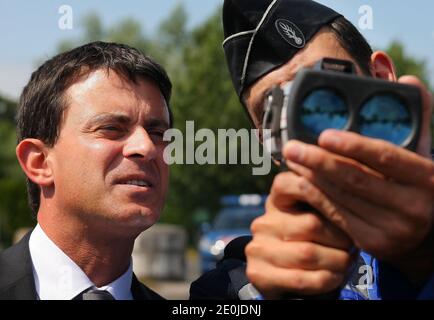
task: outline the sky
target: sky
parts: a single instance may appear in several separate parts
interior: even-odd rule
[[[192,28],[207,19],[222,4],[224,0],[124,0],[120,1],[88,0],[0,0],[0,94],[13,99],[17,98],[38,63],[54,55],[58,44],[61,40],[79,38],[83,31],[80,27],[80,19],[90,12],[96,12],[102,19],[104,26],[110,26],[127,17],[131,17],[140,22],[144,33],[151,36],[161,21],[170,13],[172,8],[179,2],[184,3],[189,19],[189,27]],[[358,27],[374,48],[385,48],[392,40],[399,40],[404,43],[407,53],[419,59],[427,60],[431,82],[434,84],[434,19],[431,14],[434,10],[434,1],[430,0],[317,0],[343,14]],[[72,29],[63,30],[59,28],[59,20],[63,15],[58,9],[67,4],[72,10],[73,22]],[[367,9],[372,9],[372,28],[366,23]]]

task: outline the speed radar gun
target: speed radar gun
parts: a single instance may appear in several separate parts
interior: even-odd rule
[[[410,150],[415,150],[419,137],[422,118],[421,98],[420,91],[413,86],[356,75],[354,64],[349,61],[326,58],[318,61],[314,68],[305,68],[298,72],[294,80],[286,83],[279,87],[273,87],[265,96],[263,106],[264,110],[263,123],[263,129],[264,144],[275,159],[281,160],[281,149],[287,141],[294,139],[313,144],[317,143],[319,135],[326,129],[334,129],[352,131],[368,137],[382,139]]]
[[[321,60],[312,68],[305,68],[298,72],[294,80],[286,83],[279,87],[273,87],[265,96],[263,104],[263,133],[264,145],[276,160],[282,160],[281,149],[288,140],[296,139],[311,144],[317,144],[320,134],[327,129],[335,129],[355,132],[368,137],[382,139],[410,150],[415,150],[419,138],[422,118],[421,96],[418,88],[412,86],[356,75],[354,64],[349,61],[326,58]],[[323,295],[308,297],[301,297],[296,295],[288,294],[285,298],[292,299],[338,299],[341,288]],[[316,210],[306,203],[298,203],[299,210]],[[281,161],[281,170],[287,170],[285,163]]]

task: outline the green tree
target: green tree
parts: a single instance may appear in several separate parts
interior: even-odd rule
[[[16,229],[22,227],[34,225],[34,221],[28,208],[26,195],[25,178],[17,161],[15,154],[16,139],[14,118],[16,110],[16,103],[7,99],[0,97],[0,191],[0,244],[9,245]]]
[[[173,79],[174,85],[174,92],[172,105],[175,118],[175,126],[184,132],[186,120],[195,120],[195,129],[206,128],[212,129],[216,133],[219,128],[233,128],[237,130],[241,128],[250,128],[250,124],[234,91],[226,65],[222,47],[223,34],[219,9],[208,19],[204,23],[193,30],[189,45],[184,48],[182,65],[186,71]],[[250,166],[244,165],[231,165],[175,165],[171,167],[171,179],[169,197],[163,218],[183,224],[191,230],[194,228],[192,213],[199,208],[207,208],[214,214],[219,205],[219,200],[222,195],[227,194],[256,193],[267,193],[271,184],[272,175],[268,176],[252,176]]]
[[[110,28],[106,28],[100,18],[95,12],[91,12],[83,18],[81,22],[84,32],[83,36],[78,39],[68,39],[59,43],[58,48],[58,52],[63,52],[92,41],[97,41],[120,42],[129,45],[145,52],[147,52],[150,46],[149,41],[142,31],[140,23],[131,18],[127,18],[121,21]]]
[[[430,88],[427,61],[420,59],[420,60],[412,57],[407,54],[404,47],[402,43],[398,41],[394,41],[387,47],[386,51],[391,57],[394,62],[395,66],[397,72],[399,77],[403,75],[414,75],[418,77]]]
[[[168,16],[168,17],[161,22],[157,34],[156,39],[158,39],[157,44],[170,52],[171,50],[179,51],[179,49],[184,47],[189,41],[189,35],[187,29],[187,25],[188,17],[185,9],[183,5],[179,3],[174,8]]]
[[[182,4],[178,4],[160,24],[155,36],[151,42],[149,54],[162,64],[163,64],[171,77],[172,78],[176,78],[181,77],[181,73],[185,73],[185,69],[183,63],[183,52],[190,44],[191,38],[191,34],[187,29],[187,25],[188,17],[184,7]]]

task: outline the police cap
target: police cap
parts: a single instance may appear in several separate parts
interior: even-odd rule
[[[229,69],[236,92],[241,99],[244,90],[264,75],[286,63],[300,50],[306,46],[307,42],[324,26],[333,21],[341,15],[331,9],[316,2],[308,0],[224,0],[223,13],[224,40],[223,45]]]

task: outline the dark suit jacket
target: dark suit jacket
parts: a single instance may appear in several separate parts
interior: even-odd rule
[[[0,253],[0,300],[36,300],[37,296],[33,274],[31,258],[29,248],[30,231],[22,240],[15,245],[7,249]],[[162,297],[138,281],[135,275],[133,273],[133,277],[131,289],[134,300],[159,300],[163,299]]]

